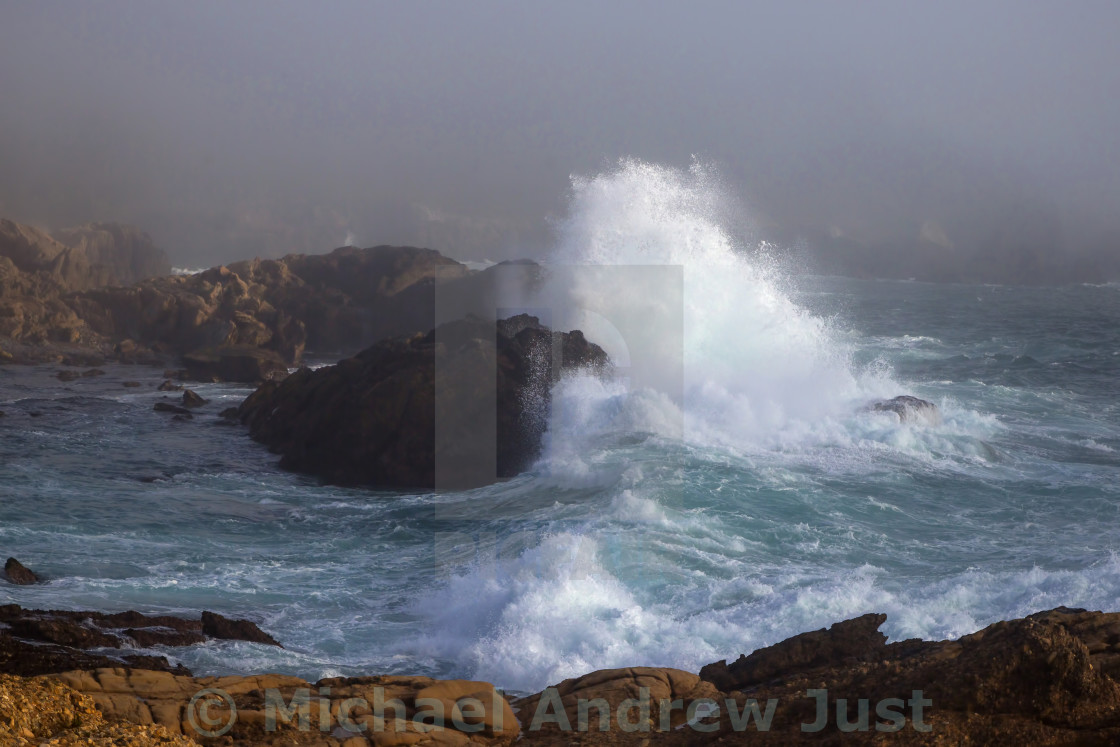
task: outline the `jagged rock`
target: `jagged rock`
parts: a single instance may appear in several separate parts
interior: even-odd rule
[[[32,349],[0,357],[0,362],[42,362],[45,349],[66,345],[114,355],[121,362],[158,363],[163,355],[184,355],[225,348],[270,350],[284,367],[298,363],[307,345],[322,351],[355,351],[378,339],[428,330],[434,325],[435,274],[443,280],[470,280],[472,273],[466,267],[431,250],[406,247],[341,248],[325,255],[292,255],[282,258],[239,262],[187,276],[167,276],[166,259],[148,251],[150,240],[131,228],[95,223],[55,235],[61,242],[36,229],[6,221],[0,222],[0,337]],[[221,377],[221,369],[196,362],[192,376]],[[280,368],[272,364],[254,379],[239,369],[232,381],[259,381]]]
[[[182,406],[189,408],[195,408],[203,406],[207,404],[207,400],[191,390],[188,389],[183,392],[182,401]]]
[[[165,412],[180,415],[191,416],[190,410],[179,406],[164,402],[156,402],[153,409],[158,412]]]
[[[36,345],[51,343],[97,345],[104,341],[70,304],[71,294],[115,283],[130,283],[140,278],[139,270],[169,271],[169,265],[147,237],[132,229],[104,224],[98,238],[81,228],[52,237],[44,231],[0,218],[0,338]]]
[[[901,423],[921,423],[931,425],[941,424],[941,413],[935,404],[909,395],[901,395],[888,400],[884,400],[872,403],[867,409],[877,412],[891,412],[897,415]]]
[[[39,580],[36,574],[21,564],[18,560],[13,557],[9,557],[5,564],[4,571],[7,578],[11,583],[19,585],[28,585],[37,583]]]
[[[468,269],[432,250],[382,246],[369,249],[342,248],[325,255],[291,255],[278,260],[257,259],[209,269],[196,275],[155,278],[127,288],[100,288],[77,295],[70,302],[76,312],[97,334],[112,338],[131,337],[179,354],[226,347],[257,348],[273,351],[285,365],[297,363],[307,345],[323,350],[353,350],[380,338],[432,328],[436,270],[444,277],[468,277]]]
[[[729,666],[724,660],[701,668],[700,677],[724,691],[748,689],[778,677],[784,672],[802,670],[841,664],[850,659],[863,657],[884,647],[888,638],[877,630],[886,620],[885,614],[867,614],[858,618],[837,623],[826,629],[799,634],[776,645],[758,650],[747,656],[742,656]]]
[[[110,278],[108,282],[98,281],[98,285],[120,285],[132,283],[151,277],[165,275],[171,272],[170,262],[165,253],[156,246],[149,235],[135,227],[115,223],[88,223],[78,227],[55,231],[51,236],[65,246],[83,252],[90,263],[106,271]]]
[[[53,236],[41,230],[0,218],[0,255],[11,261],[22,272],[48,280],[60,289],[67,292],[114,284],[125,284],[137,281],[149,275],[167,274],[171,265],[164,254],[155,247],[150,238],[135,228],[113,224],[89,224],[83,227],[56,232]]]
[[[773,739],[828,740],[839,736],[833,712],[836,699],[865,699],[872,705],[867,742],[874,733],[875,705],[891,697],[907,703],[918,690],[928,702],[924,719],[939,743],[1032,744],[1109,744],[1120,735],[1120,685],[1110,677],[1120,656],[1120,614],[1059,608],[1020,619],[996,623],[976,633],[951,641],[906,640],[888,644],[876,629],[886,616],[868,615],[813,633],[803,634],[745,656],[728,667],[724,661],[703,668],[701,674],[742,706],[748,697],[761,702],[774,698],[780,703],[771,730]],[[831,724],[814,737],[804,736],[799,725],[816,720],[816,701],[804,694],[809,690],[826,690]],[[919,736],[907,720],[900,738],[911,739]],[[733,731],[725,716],[721,722],[719,734]]]
[[[249,620],[231,619],[212,613],[204,613],[202,619],[193,620],[167,615],[146,615],[133,611],[117,613],[25,609],[13,604],[0,606],[0,673],[39,674],[81,668],[128,665],[152,669],[187,672],[180,667],[171,667],[163,657],[123,653],[131,648],[156,646],[189,646],[212,639],[239,640],[280,646],[275,640]],[[122,654],[106,654],[105,649],[122,649]]]
[[[184,387],[181,385],[174,384],[170,379],[166,379],[157,388],[158,391],[168,392],[171,391],[182,391]]]
[[[208,636],[219,639],[241,640],[282,647],[274,638],[263,631],[253,622],[246,620],[232,620],[219,614],[203,610],[201,620],[203,633]]]
[[[249,424],[251,436],[283,455],[282,467],[316,475],[334,483],[394,487],[433,487],[438,459],[441,485],[474,486],[520,473],[537,457],[546,422],[552,371],[553,333],[530,316],[510,326],[473,319],[446,324],[428,334],[382,341],[354,357],[315,371],[303,368],[280,383],[266,383],[244,401],[239,411],[242,422]],[[561,334],[562,369],[607,366],[607,355],[578,331]],[[437,405],[443,409],[441,442],[437,444],[435,425]],[[437,377],[437,345],[444,355]]]
[[[110,647],[119,647],[119,640],[117,636],[109,634],[91,626],[82,625],[82,621],[68,618],[51,616],[35,617],[28,616],[8,619],[8,633],[12,636],[27,640],[41,641],[67,647],[82,649]]]

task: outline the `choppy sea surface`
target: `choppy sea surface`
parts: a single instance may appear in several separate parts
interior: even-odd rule
[[[219,425],[216,414],[251,391],[228,383],[195,387],[211,403],[186,423],[153,411],[160,371],[114,364],[104,376],[60,383],[53,368],[0,367],[0,550],[46,576],[47,583],[27,588],[0,584],[0,601],[32,607],[198,614],[201,608],[255,620],[285,644],[285,650],[234,641],[158,651],[202,674],[277,671],[309,677],[394,672],[477,678],[526,692],[599,667],[665,665],[691,669],[868,611],[888,613],[884,630],[892,639],[956,637],[1003,619],[1061,605],[1120,610],[1120,286],[1037,288],[927,284],[784,275],[757,253],[736,246],[708,206],[712,189],[703,176],[632,162],[574,185],[570,215],[558,228],[556,262],[668,264],[684,267],[684,385],[679,393],[629,389],[624,382],[574,376],[555,385],[553,414],[543,456],[533,470],[507,482],[463,493],[390,493],[332,487],[277,469],[276,458],[237,427]],[[940,406],[941,423],[901,423],[895,415],[863,410],[871,400],[913,394]]]

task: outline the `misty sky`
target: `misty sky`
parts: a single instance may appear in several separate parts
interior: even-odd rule
[[[344,242],[424,244],[461,258],[533,256],[548,246],[548,216],[563,213],[570,175],[598,172],[624,155],[686,167],[693,154],[716,164],[763,234],[791,242],[842,238],[870,246],[904,246],[908,240],[955,247],[1007,245],[1016,230],[1059,252],[1116,252],[1120,226],[1120,2],[1028,3],[750,3],[236,2],[112,2],[6,2],[0,15],[0,215],[53,228],[99,219],[136,223],[150,232],[178,264],[202,265],[249,256],[327,250]]]

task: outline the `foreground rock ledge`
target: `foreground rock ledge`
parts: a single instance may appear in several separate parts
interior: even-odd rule
[[[888,644],[878,629],[886,616],[871,614],[794,637],[735,660],[710,664],[697,674],[666,668],[638,667],[593,672],[524,698],[508,700],[485,682],[395,676],[327,679],[315,683],[276,675],[206,678],[120,667],[71,672],[23,680],[0,677],[0,744],[37,744],[50,735],[64,735],[59,744],[181,744],[163,740],[197,736],[188,713],[191,700],[202,688],[215,688],[230,696],[224,707],[216,701],[208,716],[223,724],[232,702],[238,716],[228,733],[217,739],[198,738],[204,744],[345,746],[417,744],[615,745],[736,743],[763,744],[1115,745],[1120,739],[1120,614],[1060,608],[997,624],[955,641],[902,641]],[[122,720],[150,732],[118,742],[67,741],[75,714],[84,714],[97,729],[101,717],[81,709],[92,702],[107,721]],[[296,710],[289,718],[279,712],[276,730],[265,730],[269,696]],[[399,701],[401,724],[396,725],[391,707],[379,718],[377,703]],[[827,704],[826,723],[819,731],[803,731],[818,719],[817,703]],[[308,730],[299,729],[298,703],[307,701]],[[430,728],[434,712],[444,713],[444,728]],[[366,729],[359,734],[341,727],[341,714],[349,716],[348,726]],[[736,723],[737,715],[750,712],[756,708],[747,725]],[[876,707],[890,698],[886,717]],[[867,718],[862,718],[860,700],[867,700]],[[898,727],[894,732],[876,730],[876,725]],[[758,731],[760,717],[767,720],[768,730]]]

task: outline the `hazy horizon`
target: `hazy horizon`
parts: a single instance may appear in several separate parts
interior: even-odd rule
[[[130,222],[149,232],[178,265],[206,265],[247,257],[325,251],[342,244],[409,244],[434,248],[458,259],[504,259],[542,254],[550,244],[550,220],[563,214],[571,176],[595,174],[628,157],[684,168],[696,158],[715,167],[739,208],[732,230],[752,241],[766,238],[795,253],[811,269],[855,274],[1034,281],[1113,278],[1120,267],[1120,173],[1115,133],[1120,131],[1120,50],[1111,38],[1120,26],[1120,6],[1102,1],[1028,7],[1013,3],[745,4],[703,3],[660,8],[638,3],[538,5],[493,2],[404,4],[341,2],[324,7],[270,2],[155,4],[114,0],[94,6],[46,2],[10,5],[0,13],[0,134],[0,216],[54,228],[95,220]]]

